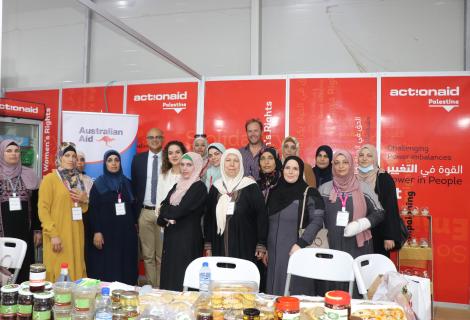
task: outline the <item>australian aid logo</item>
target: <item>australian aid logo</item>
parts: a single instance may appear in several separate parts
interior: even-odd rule
[[[389,92],[389,97],[414,97],[419,98],[426,103],[427,107],[432,108],[441,108],[449,112],[456,108],[460,107],[460,88],[459,84],[454,86],[447,86],[430,88],[421,86],[419,87],[391,88]]]
[[[160,105],[162,110],[173,110],[178,114],[184,110],[188,107],[188,91],[173,91],[171,92],[161,93],[157,93],[153,92],[141,94],[136,94],[132,97],[134,102],[154,102]]]

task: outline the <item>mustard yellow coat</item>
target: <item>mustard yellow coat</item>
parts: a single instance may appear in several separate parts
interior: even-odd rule
[[[71,199],[70,194],[68,190],[55,170],[52,172],[45,176],[40,186],[38,203],[39,217],[42,225],[43,233],[43,258],[46,269],[46,276],[48,281],[55,282],[60,274],[60,266],[62,262],[67,262],[71,279],[74,281],[86,276],[86,272],[84,256],[84,230],[83,221],[72,221],[72,208],[74,204]],[[62,244],[62,251],[58,253],[53,252],[50,238],[58,236],[61,240]],[[80,204],[84,214],[88,209],[88,204]]]

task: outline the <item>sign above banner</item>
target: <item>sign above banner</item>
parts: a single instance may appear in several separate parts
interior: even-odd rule
[[[25,101],[5,98],[0,98],[0,116],[10,117],[25,118],[31,119],[44,120],[45,116],[45,106],[44,104]]]

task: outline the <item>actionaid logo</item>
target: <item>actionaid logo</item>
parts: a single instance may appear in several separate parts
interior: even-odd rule
[[[28,106],[23,106],[11,105],[7,103],[3,104],[4,103],[0,103],[0,110],[13,111],[20,112],[37,114],[39,113],[39,109],[38,107]]]
[[[163,110],[174,110],[178,115],[181,111],[186,109],[187,105],[186,101],[188,96],[187,91],[182,92],[178,92],[174,93],[159,93],[155,94],[151,93],[144,94],[134,95],[133,100],[136,102],[159,101],[163,102],[162,103]]]
[[[449,112],[456,108],[460,106],[458,98],[460,97],[460,86],[452,87],[448,86],[444,88],[412,88],[390,89],[389,95],[392,97],[404,97],[408,96],[413,97],[427,97],[428,107],[435,108],[442,108]]]

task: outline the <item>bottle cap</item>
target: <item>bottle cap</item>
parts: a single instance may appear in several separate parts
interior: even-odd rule
[[[109,287],[103,287],[101,290],[101,294],[104,295],[109,296],[110,292],[110,291]]]
[[[243,310],[243,314],[247,316],[259,316],[260,314],[260,310],[259,310],[255,308],[248,308]]]
[[[68,263],[63,262],[62,264],[61,262],[61,269],[66,268],[68,268]]]
[[[202,266],[204,267],[208,267],[208,262],[203,262]]]
[[[278,297],[276,303],[276,308],[281,311],[291,311],[295,310],[295,311],[300,309],[300,302],[298,298],[292,297]]]
[[[325,303],[333,305],[350,305],[351,299],[351,297],[348,292],[337,290],[333,291],[330,291],[326,292],[325,297]]]

